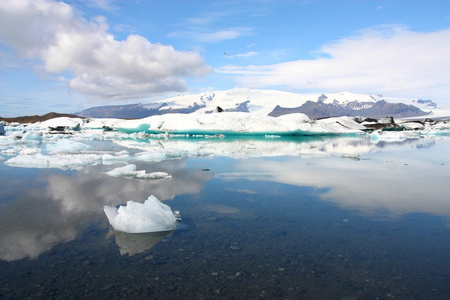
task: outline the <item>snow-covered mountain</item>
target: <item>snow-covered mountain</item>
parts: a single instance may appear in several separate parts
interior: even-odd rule
[[[213,91],[190,95],[180,95],[146,104],[116,105],[95,107],[84,110],[75,114],[83,117],[106,118],[143,118],[149,116],[170,113],[210,113],[216,110],[244,112],[250,112],[257,115],[270,116],[278,116],[293,113],[303,113],[312,118],[319,118],[335,116],[356,116],[377,118],[386,116],[403,117],[425,116],[436,108],[436,104],[429,100],[384,97],[380,95],[355,94],[347,92],[320,94],[322,93],[302,94],[271,90],[253,90],[242,88],[236,88],[231,90],[219,91]]]

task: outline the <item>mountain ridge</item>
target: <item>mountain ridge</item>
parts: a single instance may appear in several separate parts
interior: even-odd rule
[[[319,118],[341,116],[355,116],[375,118],[389,116],[400,118],[404,117],[425,116],[430,113],[424,110],[431,110],[437,108],[436,104],[430,100],[395,98],[384,97],[380,95],[354,94],[349,92],[331,93],[301,94],[270,90],[255,90],[236,88],[231,90],[206,92],[192,95],[180,95],[146,104],[140,104],[112,105],[92,107],[74,114],[84,117],[101,118],[142,118],[154,115],[160,115],[168,113],[210,113],[219,108],[223,111],[232,111],[249,112],[261,115],[278,116],[291,113],[303,113],[312,118]]]

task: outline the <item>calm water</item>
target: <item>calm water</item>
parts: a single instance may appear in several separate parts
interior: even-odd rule
[[[9,167],[0,161],[0,298],[5,299],[118,299],[122,298],[153,299],[450,299],[450,138],[378,143],[376,147],[366,142],[336,143],[331,152],[342,146],[351,149],[368,147],[358,157],[287,155],[283,149],[268,151],[263,158],[256,154],[233,158],[223,156],[182,158],[158,162],[140,162],[137,169],[149,172],[164,171],[174,176],[171,180],[144,180],[110,177],[104,173],[120,165],[98,165],[76,171],[68,170]],[[183,220],[175,232],[152,234],[126,234],[112,231],[103,212],[103,205],[123,204],[128,200],[142,202],[152,194],[182,214]],[[265,149],[277,149],[277,142],[265,141]],[[260,144],[246,141],[247,149],[256,149]]]

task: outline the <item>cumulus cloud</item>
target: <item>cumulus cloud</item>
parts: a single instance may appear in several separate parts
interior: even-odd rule
[[[129,35],[126,40],[116,40],[113,35],[108,33],[108,26],[105,18],[99,17],[89,21],[78,16],[72,7],[64,3],[44,0],[7,0],[0,8],[0,41],[22,54],[25,58],[41,60],[45,71],[52,73],[74,75],[68,78],[69,86],[74,90],[89,96],[92,100],[117,99],[135,99],[163,92],[186,90],[186,83],[183,77],[193,77],[206,75],[212,71],[210,67],[206,65],[203,59],[198,53],[177,51],[171,46],[150,43],[145,37],[137,35]]]
[[[281,86],[299,91],[306,90],[316,90],[334,92],[349,90],[353,92],[370,93],[381,93],[393,96],[424,97],[446,98],[450,91],[450,29],[433,32],[414,32],[403,26],[393,25],[374,27],[360,31],[356,35],[335,41],[324,46],[318,51],[316,59],[291,61],[272,65],[254,66],[246,66],[242,67],[230,65],[217,69],[216,72],[236,75],[240,85],[255,88],[261,88]]]

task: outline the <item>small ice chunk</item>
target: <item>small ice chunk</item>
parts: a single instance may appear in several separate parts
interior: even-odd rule
[[[174,211],[174,214],[176,218],[177,222],[181,222],[182,219],[181,218],[180,212],[178,211]]]
[[[145,171],[142,173],[140,173],[136,174],[136,177],[142,179],[171,179],[172,177],[172,176],[165,172],[159,172],[145,173]],[[140,172],[139,170],[138,172]]]
[[[161,151],[162,152],[140,152],[135,154],[134,157],[135,160],[146,161],[154,161],[158,162],[167,159],[167,158],[166,154]]]
[[[9,148],[1,151],[1,154],[13,156],[11,155],[17,155],[21,148],[17,148],[19,147],[15,148]]]
[[[115,177],[126,176],[135,176],[136,172],[136,165],[134,164],[130,164],[125,166],[116,168],[108,172],[106,172],[107,175]]]
[[[90,146],[86,144],[68,139],[59,139],[54,143],[48,144],[46,145],[47,151],[53,153],[51,154],[60,153],[77,153],[90,149]]]
[[[23,134],[22,139],[24,141],[36,141],[40,142],[42,140],[42,136],[38,133],[36,132],[32,132],[30,131]]]
[[[130,164],[125,166],[116,168],[108,172],[106,172],[107,175],[115,177],[125,176],[129,177],[133,177],[141,179],[170,179],[173,177],[167,173],[163,172],[158,172],[146,173],[145,170],[136,170],[136,165],[134,164]]]
[[[128,151],[124,150],[119,152],[118,152],[113,155],[109,154],[103,154],[102,160],[103,158],[103,164],[108,165],[109,165],[122,162],[127,162],[131,159],[130,158]]]
[[[4,128],[4,123],[2,122],[0,122],[0,135],[5,135],[6,133],[5,129]]]
[[[176,229],[177,220],[176,216],[169,206],[159,201],[156,197],[152,195],[143,204],[132,201],[128,201],[126,206],[121,206],[118,208],[110,206],[104,206],[104,211],[111,226],[116,230],[131,233],[159,232],[166,231],[170,231]]]

